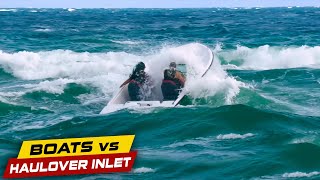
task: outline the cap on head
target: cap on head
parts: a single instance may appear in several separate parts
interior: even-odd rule
[[[175,62],[171,62],[169,66],[169,67],[173,67],[176,68],[176,63]]]

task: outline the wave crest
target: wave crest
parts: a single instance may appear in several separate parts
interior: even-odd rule
[[[261,46],[256,48],[251,48],[243,46],[238,45],[235,50],[227,50],[218,52],[220,58],[228,65],[226,69],[242,69],[263,70],[274,69],[297,68],[301,67],[320,68],[320,46],[310,47],[311,46],[291,47],[272,47],[268,45]]]
[[[232,134],[227,134],[223,135],[221,134],[217,136],[217,139],[221,140],[232,139],[243,139],[254,136],[254,134],[250,133],[245,134],[241,135],[242,134],[238,134],[230,133]]]
[[[151,168],[146,167],[143,167],[139,168],[133,169],[133,173],[148,173],[155,172],[155,170]]]
[[[155,54],[149,55],[136,55],[123,52],[94,53],[84,52],[79,53],[67,50],[60,50],[36,52],[31,52],[23,51],[15,53],[8,53],[0,51],[0,66],[7,72],[18,78],[26,80],[40,80],[41,82],[26,88],[36,91],[43,90],[52,93],[62,94],[66,84],[71,83],[89,84],[100,89],[105,94],[109,97],[117,90],[119,86],[130,74],[134,65],[140,61],[146,62],[147,67],[146,71],[153,77],[155,84],[159,84],[163,76],[163,71],[171,61],[175,61],[179,62],[182,58],[193,68],[187,76],[188,80],[185,87],[191,97],[196,98],[204,98],[221,94],[224,96],[226,105],[232,103],[232,99],[239,93],[240,89],[244,84],[231,77],[222,69],[219,59],[215,60],[212,68],[204,78],[194,77],[192,73],[197,72],[203,72],[203,66],[201,60],[204,46],[197,43],[193,43],[184,46],[174,47],[165,47]]]
[[[314,172],[307,173],[303,172],[299,172],[287,173],[283,174],[282,177],[287,178],[297,178],[306,177],[310,177],[318,175],[320,175],[320,172],[318,172],[314,171]]]

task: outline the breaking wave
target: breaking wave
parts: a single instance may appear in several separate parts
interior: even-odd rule
[[[77,9],[71,8],[66,9],[70,12],[72,12],[76,10]]]
[[[17,9],[0,9],[0,12],[17,12]]]
[[[227,69],[241,69],[262,70],[275,69],[296,68],[303,67],[316,68],[320,68],[320,46],[316,46],[312,47],[308,46],[292,47],[274,47],[267,45],[262,46],[255,48],[251,48],[243,46],[238,45],[236,49],[231,50],[227,50],[218,52],[218,55]]]
[[[190,65],[187,76],[189,80],[186,84],[186,88],[191,96],[195,98],[201,98],[223,94],[226,104],[230,104],[233,98],[239,93],[240,89],[245,84],[229,76],[222,68],[218,58],[214,61],[213,67],[203,79],[193,75],[199,72],[203,72],[204,68],[202,51],[207,51],[205,46],[197,43],[194,43],[183,46],[175,47],[165,47],[158,52],[150,55],[138,55],[121,52],[93,53],[85,52],[80,53],[67,50],[61,50],[34,52],[23,51],[14,53],[7,53],[0,50],[0,66],[7,72],[20,79],[32,81],[32,83],[23,86],[32,91],[37,91],[42,90],[51,93],[61,94],[64,90],[65,86],[70,83],[85,84],[98,88],[110,98],[120,85],[130,74],[134,65],[140,61],[146,62],[147,67],[146,71],[153,77],[155,83],[160,83],[163,76],[162,73],[171,61],[180,62],[182,59]],[[35,84],[34,80],[41,81]]]
[[[242,88],[252,89],[251,85],[243,83],[227,73],[225,69],[252,69],[256,70],[289,68],[302,67],[310,67],[315,68],[319,67],[320,59],[320,47],[308,47],[308,46],[280,48],[281,47],[271,47],[267,45],[256,48],[250,48],[242,46],[238,46],[236,50],[223,50],[221,44],[212,49],[215,53],[215,59],[211,68],[203,79],[192,75],[193,72],[203,72],[203,66],[201,53],[206,50],[203,45],[196,43],[192,43],[187,45],[175,47],[165,47],[158,51],[150,51],[149,54],[132,54],[124,52],[91,53],[87,52],[75,52],[68,50],[60,50],[33,52],[23,51],[12,53],[0,51],[0,66],[3,70],[2,74],[8,74],[20,79],[28,80],[29,84],[24,84],[22,92],[9,92],[19,95],[36,91],[43,91],[55,94],[62,94],[68,84],[73,83],[94,87],[99,89],[104,98],[110,99],[123,81],[129,76],[135,64],[141,61],[145,62],[147,66],[146,71],[153,77],[156,84],[161,82],[163,69],[168,65],[170,61],[175,61],[179,62],[182,58],[193,67],[188,75],[188,80],[185,87],[191,97],[195,99],[206,99],[205,104],[211,104],[210,96],[220,98],[214,102],[219,102],[218,106],[228,104],[236,103],[235,100]]]
[[[320,175],[320,172],[318,172],[314,171],[314,172],[307,173],[303,172],[299,172],[287,173],[283,174],[282,177],[287,178],[295,178],[310,177]]]

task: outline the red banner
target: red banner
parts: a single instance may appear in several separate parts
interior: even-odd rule
[[[131,171],[133,164],[137,154],[137,151],[132,151],[128,153],[110,154],[93,155],[75,156],[56,157],[40,158],[19,159],[13,158],[9,159],[4,175],[4,178],[21,178],[28,177],[51,176],[61,176],[66,175],[87,174],[107,173],[118,172],[127,172]]]

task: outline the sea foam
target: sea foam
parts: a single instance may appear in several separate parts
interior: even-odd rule
[[[76,10],[77,9],[71,8],[66,9],[70,12],[72,12]]]
[[[299,178],[306,177],[310,177],[318,175],[320,175],[320,172],[315,171],[313,172],[308,173],[302,172],[298,172],[288,173],[284,173],[282,176],[282,177],[287,178]]]
[[[52,32],[53,30],[49,28],[42,28],[38,29],[34,30],[34,31],[39,32]]]
[[[216,138],[221,140],[232,139],[243,139],[254,136],[255,135],[251,133],[243,134],[244,135],[231,133],[230,134],[226,134],[222,135],[223,134],[218,135]]]
[[[131,45],[136,45],[144,43],[143,41],[134,41],[126,40],[122,41],[116,40],[112,40],[110,41],[118,44]]]
[[[17,12],[17,9],[0,9],[0,12]]]
[[[133,169],[133,173],[148,173],[155,172],[155,170],[151,168],[146,167],[143,167],[139,168]]]
[[[218,56],[228,64],[235,65],[233,64],[238,64],[235,69],[265,70],[274,69],[299,68],[299,67],[320,68],[320,46],[316,46],[312,47],[308,46],[292,47],[274,47],[267,45],[262,46],[255,48],[250,48],[243,46],[238,45],[235,50],[231,50],[219,51]],[[226,68],[230,67],[233,69],[230,65]]]
[[[204,72],[206,61],[202,62],[203,59],[209,59],[205,56],[209,53],[202,53],[208,51],[205,46],[197,43],[193,43],[184,46],[174,47],[165,47],[158,52],[150,55],[136,55],[123,52],[92,53],[86,52],[79,53],[67,50],[60,50],[37,52],[32,52],[24,51],[13,53],[8,53],[0,51],[0,66],[7,72],[18,78],[25,80],[43,80],[34,87],[29,86],[28,89],[39,90],[44,90],[51,93],[62,93],[66,83],[81,83],[89,84],[94,87],[98,87],[102,92],[110,97],[118,88],[123,81],[127,79],[133,68],[139,61],[145,62],[147,67],[146,71],[152,76],[154,83],[158,89],[157,92],[161,91],[159,86],[163,77],[163,71],[172,60],[178,63],[182,60],[190,65],[187,76],[188,80],[185,87],[191,97],[198,98],[209,97],[218,94],[223,94],[225,97],[225,103],[228,104],[232,103],[232,99],[239,93],[240,89],[244,84],[231,77],[223,70],[217,56],[211,69],[203,79],[195,75]]]

